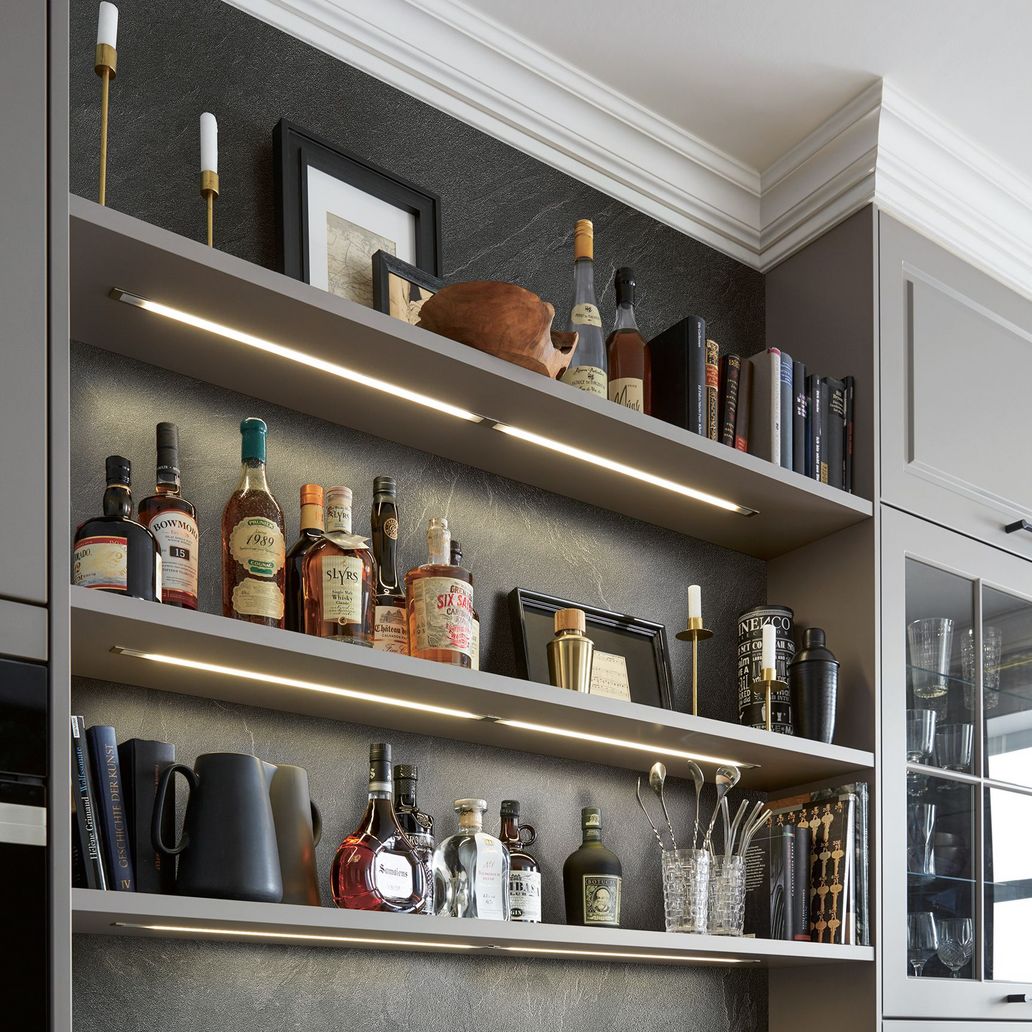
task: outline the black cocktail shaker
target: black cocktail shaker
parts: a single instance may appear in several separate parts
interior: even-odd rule
[[[803,648],[794,658],[788,670],[796,735],[830,744],[834,735],[838,681],[839,663],[825,645],[825,632],[822,628],[812,627],[805,630]]]

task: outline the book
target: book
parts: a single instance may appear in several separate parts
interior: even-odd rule
[[[719,440],[726,445],[735,447],[736,421],[741,370],[741,360],[738,355],[728,354],[721,358],[720,392],[721,400],[720,433]]]
[[[94,725],[89,728],[86,734],[91,759],[97,821],[100,832],[101,846],[107,884],[110,889],[122,891],[136,891],[120,765],[115,729],[108,725]]]
[[[794,422],[793,413],[793,387],[794,363],[790,356],[782,350],[779,363],[780,377],[780,397],[779,401],[780,421],[780,463],[783,468],[792,469],[794,444],[793,439]]]
[[[804,362],[794,360],[793,365],[792,452],[792,468],[796,472],[806,475],[807,451],[807,417],[808,397],[806,387],[807,371]]]
[[[748,360],[741,364],[739,376],[739,383],[735,421],[735,428],[734,447],[738,450],[749,452],[749,426],[751,415],[752,365]]]
[[[854,490],[853,456],[854,452],[854,417],[855,395],[855,377],[847,376],[843,378],[846,394],[846,425],[844,453],[844,489],[852,494]]]
[[[164,857],[154,848],[151,837],[151,828],[158,781],[165,768],[175,762],[175,746],[169,743],[132,738],[118,746],[133,866],[137,892],[174,894],[175,876],[174,861]],[[174,839],[174,782],[169,785],[168,791],[171,797],[164,811],[163,837],[167,843]]]
[[[822,428],[824,407],[822,403],[821,378],[815,375],[810,375],[807,379],[808,407],[808,447],[807,476],[819,481],[821,477],[821,466],[823,458],[823,441]]]
[[[780,351],[775,347],[748,358],[752,369],[751,408],[749,430],[749,451],[780,466],[781,425],[780,412],[781,385],[780,380]]]
[[[796,940],[809,941],[810,937],[809,924],[809,871],[808,860],[810,852],[810,829],[808,825],[796,825],[793,830],[795,839],[793,855],[794,862],[793,871],[793,881],[791,894],[792,938]]]
[[[841,797],[852,796],[854,800],[854,869],[856,873],[855,886],[856,942],[861,945],[871,945],[870,923],[869,844],[869,785],[865,782],[856,782],[833,789],[820,790],[812,794],[814,799],[837,799]]]
[[[107,889],[99,834],[96,817],[89,751],[82,716],[71,715],[70,719],[71,733],[71,765],[73,809],[75,820],[75,838],[80,860],[78,865],[85,875],[85,888]]]
[[[700,316],[688,315],[648,342],[652,374],[652,415],[660,419],[701,435],[705,435],[705,357],[706,323]]]
[[[827,400],[825,434],[827,462],[827,476],[825,481],[831,486],[840,489],[844,488],[844,458],[846,427],[846,395],[844,381],[827,376],[824,380],[827,393]]]
[[[706,415],[706,435],[709,439],[717,441],[719,432],[719,344],[708,338],[705,343],[705,393]]]
[[[793,903],[792,899],[795,882],[795,828],[790,825],[782,825],[776,829],[776,833],[772,837],[770,852],[770,904],[771,908],[770,927],[770,938],[790,941],[794,938],[793,913]]]

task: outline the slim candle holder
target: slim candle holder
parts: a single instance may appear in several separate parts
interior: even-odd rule
[[[106,181],[108,138],[109,106],[110,82],[116,77],[117,65],[117,52],[114,46],[104,43],[97,43],[95,53],[95,71],[102,79],[101,106],[99,180],[98,201],[103,207],[106,203]]]
[[[692,714],[698,716],[698,643],[713,637],[714,632],[704,627],[701,615],[688,618],[688,627],[676,634],[676,639],[684,641],[691,641],[692,669]]]
[[[786,681],[778,679],[776,668],[772,667],[768,668],[763,667],[759,678],[752,683],[752,690],[762,690],[764,694],[765,726],[767,731],[772,731],[772,691],[788,689],[788,685]]]
[[[206,201],[207,229],[207,243],[209,247],[213,247],[213,231],[214,201],[219,192],[219,178],[216,172],[208,170],[202,170],[200,176],[200,194]]]

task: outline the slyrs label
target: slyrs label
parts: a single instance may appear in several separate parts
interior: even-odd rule
[[[361,559],[351,556],[343,557],[325,557],[321,559],[322,577],[322,617],[324,621],[342,624],[354,624],[362,622],[362,580],[364,568]]]

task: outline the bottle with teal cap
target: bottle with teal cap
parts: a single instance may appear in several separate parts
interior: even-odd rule
[[[283,513],[268,485],[266,474],[266,449],[267,427],[263,420],[251,417],[241,421],[241,473],[238,485],[225,507],[222,520],[223,586],[223,615],[250,622],[275,627],[284,627],[285,585],[285,526]]]

